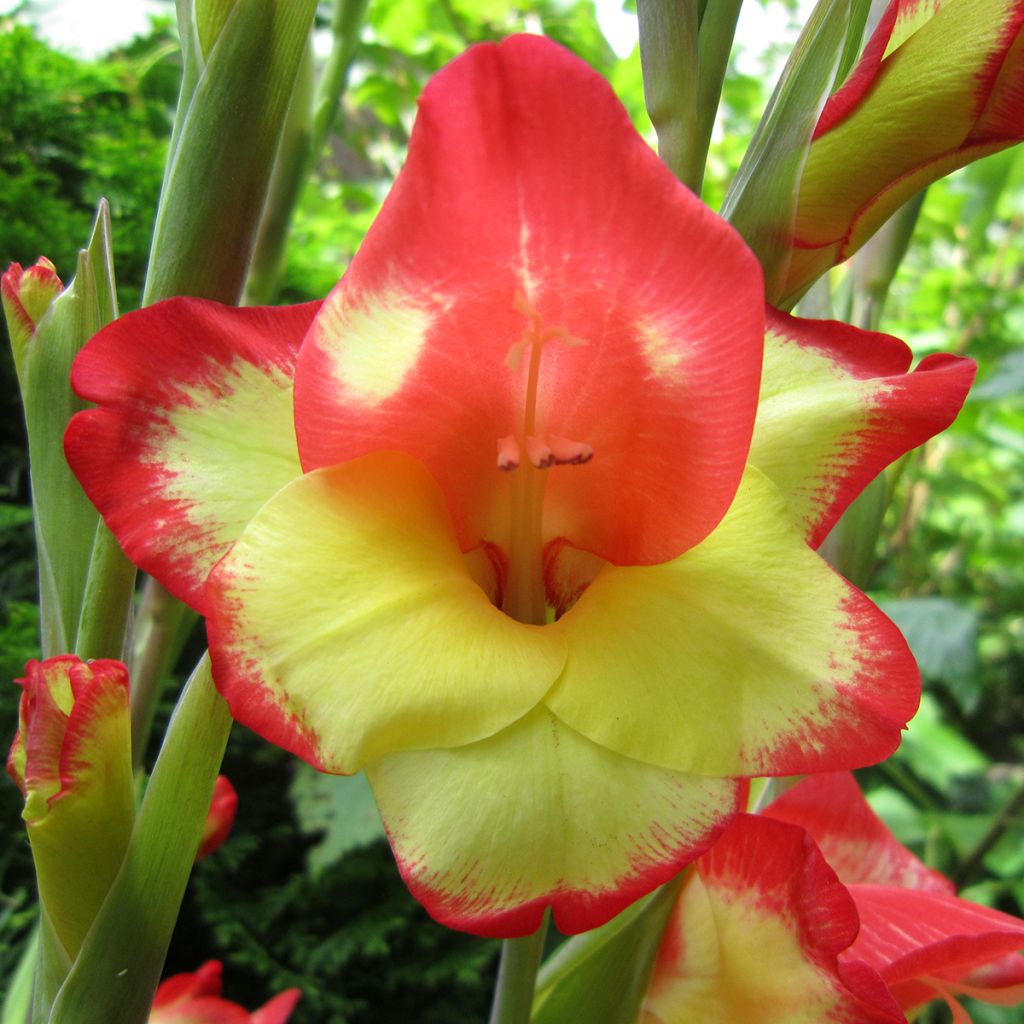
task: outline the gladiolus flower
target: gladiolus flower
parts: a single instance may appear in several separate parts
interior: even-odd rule
[[[41,903],[68,956],[73,959],[121,864],[134,818],[127,669],[117,661],[98,660],[87,663],[67,655],[27,663],[19,712],[19,726],[7,762],[8,771],[25,797],[24,817],[33,853]]]
[[[930,183],[964,165],[1022,140],[1024,131],[1024,1],[1011,0],[892,0],[845,84],[827,101],[817,125],[801,180],[792,254],[784,295],[794,298],[830,267],[848,258],[905,202]]]
[[[952,882],[927,867],[897,841],[868,805],[851,775],[843,773],[808,778],[767,808],[767,816],[802,826],[816,842],[853,898],[861,924],[857,939],[839,958],[844,964],[866,963],[882,977],[903,1011],[913,1010],[937,996],[949,1003],[958,1024],[969,1024],[970,1018],[954,997],[962,995],[1005,1006],[1024,1002],[1024,958],[1017,952],[1024,947],[1024,921],[957,897]]]
[[[224,843],[230,833],[237,809],[238,798],[235,788],[226,776],[218,775],[215,783],[209,811],[205,822],[196,860],[200,860],[212,853]]]
[[[222,980],[222,966],[219,961],[211,960],[202,965],[196,972],[175,975],[160,983],[154,998],[149,1024],[286,1024],[301,996],[301,991],[296,988],[285,990],[251,1014],[238,1004],[221,998]]]
[[[20,377],[29,345],[39,322],[51,303],[62,291],[63,287],[52,261],[42,257],[26,271],[17,263],[12,263],[0,279],[0,293],[16,368]]]
[[[422,98],[405,168],[344,278],[321,306],[233,310],[197,300],[173,300],[122,318],[94,339],[74,366],[75,390],[100,406],[74,418],[65,444],[72,467],[131,557],[207,616],[214,676],[237,719],[326,772],[367,769],[402,872],[413,892],[439,921],[492,936],[536,929],[546,905],[564,931],[582,931],[606,920],[707,848],[737,811],[742,776],[815,771],[874,762],[892,752],[919,696],[917,668],[895,626],[811,551],[848,503],[884,465],[952,421],[974,373],[969,361],[937,355],[909,374],[910,352],[895,338],[764,311],[760,270],[741,238],[678,183],[637,134],[605,81],[551,41],[527,36],[474,48],[434,78]]]
[[[971,1021],[954,996],[961,993],[1007,1006],[1024,1000],[1024,959],[1016,951],[1024,946],[1024,921],[955,897],[952,884],[905,849],[870,809],[851,774],[831,773],[806,779],[758,816],[740,815],[686,878],[664,935],[640,1024],[726,1023],[755,1019],[761,1024],[815,1024],[824,1020],[863,1024],[906,1021],[905,1013],[940,995],[948,1002],[958,1023]]]

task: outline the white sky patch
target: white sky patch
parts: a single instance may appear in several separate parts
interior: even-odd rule
[[[152,16],[162,15],[174,18],[175,5],[151,0],[37,0],[29,6],[25,20],[37,26],[40,37],[56,49],[84,59],[93,59],[114,48],[129,43],[133,38],[148,33]],[[19,0],[0,0],[0,15],[9,13],[19,5]]]

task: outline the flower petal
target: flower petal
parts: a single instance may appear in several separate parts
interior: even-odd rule
[[[929,868],[900,843],[866,801],[854,777],[849,773],[824,773],[809,777],[784,793],[762,812],[765,816],[800,826],[808,831],[844,884],[861,883],[883,884],[951,894],[955,891],[953,883],[938,872]]]
[[[851,890],[861,921],[861,931],[847,956],[865,962],[877,970],[888,984],[895,984],[924,976],[936,976],[949,981],[967,976],[978,966],[1024,948],[1024,922],[1001,912],[943,893],[876,885],[851,885]]]
[[[486,539],[507,548],[510,474],[496,472],[495,442],[514,433],[553,435],[594,448],[592,461],[551,470],[544,506],[552,533],[619,564],[661,562],[695,544],[719,522],[739,482],[755,409],[763,321],[761,271],[738,235],[679,184],[634,130],[607,82],[577,58],[542,37],[517,36],[496,45],[478,45],[433,78],[423,94],[405,168],[342,281],[325,303],[300,357],[296,381],[296,422],[303,467],[318,468],[388,447],[412,454],[428,466],[445,494],[463,551]],[[533,326],[549,332],[539,369],[536,431],[524,429],[529,357],[523,354],[523,332]]]
[[[891,754],[919,700],[919,674],[899,630],[862,594],[833,572],[794,530],[785,502],[766,477],[750,468],[724,522],[701,545],[672,562],[652,567],[605,567],[573,608],[555,624],[571,644],[565,670],[545,701],[569,726],[619,753],[679,771],[726,776],[793,774],[862,766]]]
[[[155,1008],[149,1017],[148,1024],[251,1024],[250,1015],[243,1007],[235,1003],[213,996],[203,996],[193,999]]]
[[[897,1024],[905,1019],[876,976],[863,971],[843,972],[836,955],[850,944],[857,932],[857,917],[852,901],[804,830],[758,817],[742,815],[728,828],[716,845],[696,863],[697,872],[686,880],[663,939],[640,1024],[676,1024],[681,1021],[720,1024],[755,1021],[759,1024],[820,1024],[823,1020],[845,1024]]]
[[[222,981],[223,965],[218,960],[208,960],[197,971],[180,973],[167,978],[160,983],[154,997],[153,1004],[154,1008],[172,1005],[179,1002],[205,996],[219,996],[222,989]]]
[[[278,994],[261,1007],[252,1013],[250,1024],[285,1024],[301,997],[301,990],[297,988],[290,988]]]
[[[296,352],[319,303],[276,309],[238,309],[196,299],[172,299],[121,317],[92,339],[75,361],[71,380],[78,395],[99,405],[72,418],[65,444],[69,463],[130,558],[194,608],[202,612],[202,588],[210,569],[229,547],[251,516],[278,488],[300,472],[293,427],[292,382]]]
[[[539,926],[545,906],[551,906],[558,929],[571,934],[598,926],[677,873],[681,866],[707,848],[738,808],[739,784],[731,780],[703,779],[659,769],[608,751],[583,738],[544,709],[537,709],[496,735],[462,748],[396,754],[381,759],[367,769],[400,868],[411,891],[440,923],[483,935],[504,937],[528,934]]]
[[[949,425],[960,409],[977,370],[974,361],[945,355],[926,357],[913,373],[907,373],[912,357],[909,348],[895,337],[831,321],[801,320],[769,309],[760,402],[749,461],[768,476],[788,499],[793,515],[814,547],[818,546],[847,506],[886,465]]]
[[[401,453],[381,453],[299,477],[276,494],[257,514],[211,576],[207,590],[208,628],[215,681],[239,721],[323,770],[351,774],[367,760],[398,750],[458,745],[481,739],[522,716],[538,702],[560,671],[565,658],[565,639],[551,628],[522,625],[501,613],[472,579],[457,546],[442,496],[423,464]]]

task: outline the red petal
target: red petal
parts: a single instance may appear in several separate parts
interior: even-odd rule
[[[822,774],[809,777],[779,797],[763,812],[765,816],[799,825],[808,831],[821,849],[826,859],[844,883],[878,883],[953,894],[954,884],[939,873],[928,868],[895,838],[865,800],[853,774],[843,772]]]
[[[1024,947],[1024,922],[1005,914],[947,894],[875,885],[855,885],[850,887],[861,919],[861,930],[849,953],[850,958],[862,960],[876,969],[888,983],[897,983],[927,976],[938,976],[949,981],[964,978],[975,968]]]
[[[204,996],[219,996],[222,984],[222,964],[216,960],[208,960],[197,971],[177,974],[166,979],[158,986],[153,1003],[154,1008],[173,1004],[188,999]]]
[[[588,464],[551,468],[545,501],[545,540],[558,536],[619,564],[662,562],[699,542],[719,522],[738,486],[749,442],[762,345],[761,273],[739,236],[678,183],[634,130],[607,82],[576,58],[542,37],[518,36],[497,45],[478,45],[433,78],[423,94],[405,168],[345,277],[325,303],[299,359],[296,381],[296,423],[304,469],[318,468],[384,448],[404,450],[427,465],[445,493],[463,551],[486,539],[504,547],[508,527],[510,475],[496,472],[495,442],[523,429],[528,356],[513,370],[508,362],[535,310],[542,328],[563,328],[569,343],[554,337],[543,348],[535,433],[554,434],[594,448]]]

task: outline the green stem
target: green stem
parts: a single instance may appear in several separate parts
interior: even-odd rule
[[[180,653],[184,640],[195,621],[196,615],[154,579],[148,578],[144,587],[137,625],[134,662],[131,679],[132,690],[131,703],[133,767],[137,770],[142,767],[156,707],[163,683]]]
[[[124,659],[128,624],[134,595],[136,568],[124,554],[117,540],[104,523],[99,521],[96,528],[78,627],[75,651],[81,659],[104,658]]]
[[[640,0],[638,6],[639,36],[645,104],[658,137],[658,154],[680,181],[699,194],[704,167],[696,141],[699,135],[698,98],[698,43],[699,9],[696,0]]]
[[[501,956],[489,1024],[529,1024],[537,976],[549,922],[549,914],[545,913],[541,925],[533,934],[517,939],[508,939],[503,942]]]

